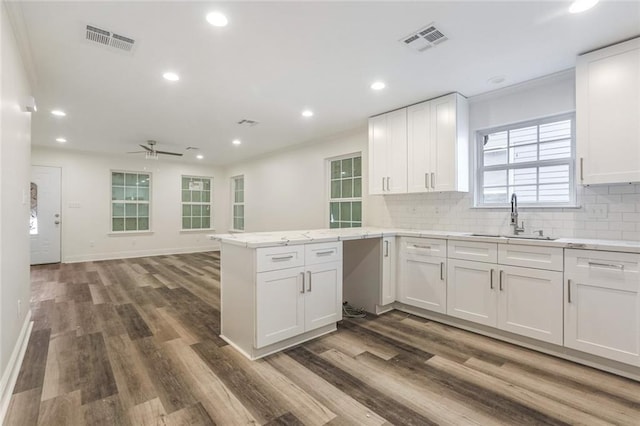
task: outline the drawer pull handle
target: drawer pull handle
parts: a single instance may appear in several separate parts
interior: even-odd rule
[[[567,295],[568,303],[572,303],[571,294],[571,288],[572,280],[570,279],[568,279],[567,284]]]
[[[502,270],[500,270],[499,277],[499,290],[502,291],[503,291],[503,275],[504,271]]]
[[[322,256],[332,254],[334,253],[334,250],[327,250],[329,251],[317,252],[316,253],[317,256]]]
[[[279,261],[288,260],[293,258],[293,255],[287,255],[289,256],[274,257],[270,258],[274,261]]]
[[[308,271],[308,286],[307,291],[310,292],[312,291],[312,275],[311,271]]]
[[[413,248],[424,249],[429,249],[430,251],[431,247],[432,246],[427,246],[414,244],[412,246]]]
[[[597,262],[593,262],[589,261],[588,264],[590,266],[597,266],[609,268],[614,268],[622,270],[624,270],[624,265],[622,264],[603,263]]]
[[[493,289],[494,287],[493,283],[494,279],[493,280],[494,274],[494,268],[490,269],[490,289]]]
[[[444,280],[444,262],[441,262],[440,265],[440,278],[443,282]]]
[[[305,274],[304,272],[300,272],[300,273],[302,277],[302,287],[300,293],[303,294],[305,293]]]

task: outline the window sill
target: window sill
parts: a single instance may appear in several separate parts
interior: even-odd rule
[[[178,232],[181,234],[187,234],[206,233],[210,233],[215,232],[215,229],[211,228],[200,228],[196,229],[183,229]]]
[[[580,205],[548,205],[528,206],[518,205],[518,210],[525,210],[548,209],[580,209],[583,207]],[[511,209],[511,205],[503,205],[499,206],[474,206],[470,209],[489,210],[500,210]]]
[[[230,234],[239,233],[243,233],[246,231],[242,230],[229,229],[228,231]]]
[[[109,232],[107,235],[110,237],[131,236],[138,236],[153,235],[155,231],[121,231],[117,232]]]

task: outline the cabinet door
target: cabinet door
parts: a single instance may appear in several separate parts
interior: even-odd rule
[[[382,241],[382,283],[380,305],[387,305],[396,301],[396,237],[385,237]]]
[[[493,264],[454,259],[448,259],[447,294],[447,314],[459,318],[493,327],[497,326],[497,265]]]
[[[430,153],[430,185],[432,191],[468,191],[468,108],[466,99],[455,93],[431,100]]]
[[[431,102],[427,101],[407,108],[407,126],[408,130],[407,143],[407,173],[408,177],[407,190],[410,193],[414,193],[427,192],[431,190],[430,183],[432,169],[431,164]]]
[[[640,181],[640,106],[640,37],[578,57],[576,68],[576,107],[577,133],[576,144],[578,156],[583,163],[577,167],[582,184],[592,184],[634,182]]]
[[[256,348],[260,348],[303,333],[305,327],[303,282],[304,268],[299,267],[260,273],[257,274],[256,291]]]
[[[387,128],[387,115],[383,114],[369,119],[369,194],[374,195],[384,194],[386,190],[387,168],[388,131]]]
[[[640,279],[637,271],[628,271],[614,266],[616,262],[611,262],[611,266],[598,262],[593,262],[590,270],[580,273],[574,272],[566,275],[565,320],[564,338],[565,346],[632,365],[640,366]]]
[[[404,107],[403,109],[391,112],[387,114],[387,123],[389,134],[387,150],[387,159],[388,163],[387,174],[388,178],[386,192],[392,194],[407,193],[407,111]]]
[[[412,254],[403,254],[400,267],[399,281],[400,301],[405,304],[440,313],[446,313],[447,299],[447,291],[445,274],[446,264],[446,258],[442,258],[429,256],[423,256]]]
[[[305,331],[309,331],[330,324],[334,324],[342,319],[342,311],[341,307],[342,297],[342,262],[333,262],[321,264],[307,265],[305,275],[306,275],[304,300],[305,314]]]
[[[562,272],[510,266],[500,266],[498,281],[498,328],[503,330],[559,345],[563,345],[563,276]]]

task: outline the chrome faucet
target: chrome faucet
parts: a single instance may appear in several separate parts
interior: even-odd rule
[[[518,225],[518,217],[517,200],[517,196],[515,192],[511,195],[511,217],[510,224],[513,228],[514,236],[524,232],[524,221],[522,221],[520,228]]]

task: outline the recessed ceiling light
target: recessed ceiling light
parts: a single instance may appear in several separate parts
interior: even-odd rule
[[[314,115],[313,111],[309,110],[306,110],[302,111],[302,116],[305,117],[312,117]]]
[[[241,140],[237,139],[234,139],[232,142],[233,145],[239,145],[241,144]]]
[[[228,24],[228,20],[226,16],[220,12],[215,11],[208,14],[207,13],[206,20],[212,25],[218,27],[223,27],[227,25]]]
[[[506,81],[506,76],[501,75],[499,76],[495,76],[488,79],[487,82],[493,84],[500,84]]]
[[[66,113],[64,111],[55,109],[57,110],[52,110],[51,113],[52,114],[56,116],[60,116],[61,117],[66,116]]]
[[[165,72],[162,77],[169,81],[177,81],[180,79],[178,75],[176,73],[172,72]]]
[[[583,12],[590,9],[595,6],[598,2],[600,0],[575,0],[571,5],[569,9],[569,12],[574,14],[577,13]]]
[[[59,137],[55,139],[56,141],[57,142],[62,143],[66,143],[67,141],[67,139],[63,137]]]
[[[386,86],[387,85],[383,82],[381,81],[377,81],[373,83],[370,86],[372,90],[376,90],[376,91],[384,89]]]
[[[199,159],[203,159],[205,157],[201,154],[199,154],[195,156],[197,157],[195,158]]]

